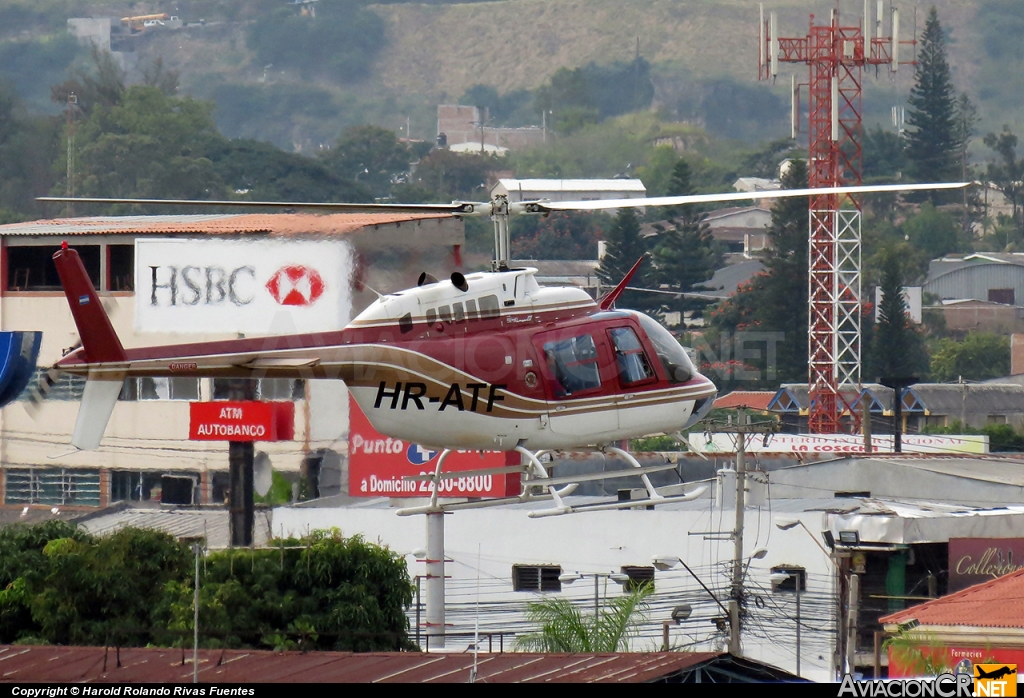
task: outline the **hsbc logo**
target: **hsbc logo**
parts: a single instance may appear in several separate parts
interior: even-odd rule
[[[316,302],[323,294],[325,287],[324,281],[318,271],[310,267],[299,265],[288,265],[275,272],[265,286],[277,303],[287,306],[308,306]]]

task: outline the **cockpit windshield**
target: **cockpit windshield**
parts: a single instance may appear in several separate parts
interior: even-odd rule
[[[663,327],[655,320],[639,312],[634,312],[642,328],[654,346],[658,357],[665,369],[671,383],[683,383],[689,381],[697,373],[684,349],[668,330]]]

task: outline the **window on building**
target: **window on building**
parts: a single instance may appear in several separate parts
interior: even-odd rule
[[[171,504],[190,505],[199,503],[199,474],[190,472],[169,474],[165,473],[114,470],[110,472],[110,501],[150,501]]]
[[[130,377],[125,380],[122,390],[118,397],[120,401],[155,400],[199,400],[199,379],[182,377]]]
[[[56,383],[50,384],[46,375],[50,368],[38,368],[32,378],[27,389],[22,392],[18,399],[27,400],[43,391],[41,386],[45,383],[49,385],[49,389],[45,393],[45,400],[81,400],[86,380],[85,377],[62,373]]]
[[[48,246],[12,246],[7,248],[8,260],[8,272],[7,291],[55,291],[61,289],[60,281],[52,256],[61,247]],[[95,288],[100,289],[100,245],[76,245],[75,247]]]
[[[1002,289],[988,289],[988,300],[992,302],[1010,305],[1015,305],[1015,288],[1004,288]]]
[[[134,245],[108,245],[109,261],[108,265],[109,275],[109,291],[134,291]]]
[[[998,425],[1007,424],[1007,418],[1005,414],[991,414],[987,416],[987,424]]]
[[[513,585],[513,591],[532,592],[553,592],[561,591],[561,583],[559,579],[563,569],[559,566],[546,566],[514,565],[512,569]]]
[[[655,374],[639,340],[633,330],[627,327],[614,328],[609,331],[614,345],[620,380],[624,387],[647,381],[654,378]]]
[[[947,415],[929,415],[924,418],[926,428],[927,427],[944,427],[947,423]]]
[[[629,581],[623,584],[624,591],[628,592],[632,592],[645,585],[649,585],[650,589],[653,590],[655,582],[655,568],[652,566],[621,566],[621,572],[629,577]]]
[[[776,592],[796,592],[798,583],[801,594],[806,591],[806,571],[801,567],[780,566],[771,568],[771,575],[780,575],[785,574],[790,576],[777,582],[772,580],[772,589]]]
[[[305,399],[305,381],[301,379],[265,378],[256,380],[253,389],[254,400],[289,400],[293,401]],[[230,400],[231,391],[232,379],[214,378],[213,383],[213,400]]]
[[[544,343],[544,351],[547,368],[556,382],[556,393],[560,392],[557,388],[561,388],[565,395],[571,395],[601,387],[597,350],[592,336],[588,334],[559,341]]]
[[[99,507],[100,503],[100,477],[99,470],[50,468],[28,468],[6,468],[4,499],[6,504],[71,505]]]

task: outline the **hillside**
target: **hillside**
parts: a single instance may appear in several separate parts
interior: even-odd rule
[[[165,66],[180,73],[183,92],[218,101],[217,123],[227,135],[268,139],[283,147],[309,148],[331,142],[344,125],[372,121],[398,130],[409,119],[414,137],[432,138],[437,102],[457,100],[471,85],[484,84],[503,92],[537,89],[561,68],[631,60],[637,50],[652,64],[656,87],[655,104],[679,118],[695,118],[679,106],[702,100],[710,83],[726,85],[733,103],[747,103],[752,113],[743,117],[756,124],[760,112],[774,125],[763,134],[747,126],[739,138],[782,137],[788,110],[788,74],[807,75],[804,66],[783,66],[784,84],[773,86],[756,81],[757,3],[750,0],[503,0],[457,4],[388,3],[370,6],[384,21],[384,41],[365,78],[342,83],[335,77],[299,73],[260,61],[248,45],[247,34],[253,20],[280,6],[267,0],[245,3],[223,0],[135,3],[41,0],[50,18],[39,26],[57,30],[60,10],[74,14],[118,14],[151,11],[179,12],[186,23],[204,17],[207,23],[173,32],[155,32],[139,41],[137,48],[143,66],[161,57]],[[1024,28],[1024,4],[1016,0],[938,0],[918,8],[918,29],[932,3],[950,37],[949,54],[955,85],[978,102],[982,131],[996,130],[1005,122],[1024,126],[1024,48],[1018,39]],[[903,103],[912,81],[912,67],[904,66],[895,80],[885,73],[865,78],[865,113],[869,123],[886,121],[891,106]],[[782,35],[806,34],[810,11],[826,18],[835,0],[775,0],[764,4],[777,11]],[[863,0],[838,0],[846,23],[859,23]],[[902,6],[902,38],[910,39],[914,26],[914,6]],[[30,6],[23,0],[0,0],[0,18],[12,7]],[[46,100],[44,89],[37,89],[36,104]]]
[[[573,67],[593,61],[631,60],[639,36],[641,53],[653,64],[669,64],[698,78],[728,76],[744,80],[756,80],[758,4],[750,0],[503,0],[485,3],[444,5],[384,5],[375,7],[388,20],[390,45],[375,74],[386,87],[431,93],[461,94],[465,88],[477,83],[494,85],[503,91],[536,88],[560,67]],[[964,71],[965,84],[970,81],[979,54],[972,26],[978,0],[935,0],[941,20],[957,39],[950,60]],[[836,3],[828,0],[774,0],[765,3],[766,11],[777,10],[781,33],[801,36],[807,32],[809,12],[824,18]],[[842,0],[839,4],[849,22],[857,24],[864,4],[858,0]],[[902,38],[912,38],[913,8],[908,4],[902,11]],[[927,6],[919,10],[922,26]]]

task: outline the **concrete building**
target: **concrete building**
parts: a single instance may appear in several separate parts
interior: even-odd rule
[[[186,253],[199,252],[212,241],[244,242],[258,249],[262,244],[316,245],[315,250],[341,245],[352,252],[347,266],[327,281],[325,298],[308,311],[315,320],[323,303],[333,303],[334,315],[318,318],[326,323],[343,324],[375,297],[369,289],[397,290],[408,287],[423,269],[439,276],[448,273],[465,240],[461,220],[430,215],[354,214],[211,215],[109,217],[45,220],[0,226],[0,330],[42,330],[41,373],[78,341],[74,323],[50,257],[65,239],[77,249],[102,299],[114,309],[111,319],[125,347],[235,338],[238,334],[213,327],[177,326],[177,332],[140,329],[140,300],[134,292],[136,281],[151,271],[137,268],[136,241],[183,240]],[[68,453],[84,381],[65,374],[33,415],[25,398],[0,411],[0,461],[5,505],[99,507],[118,500],[146,500],[177,503],[222,502],[227,484],[227,444],[189,440],[189,402],[225,398],[222,382],[214,379],[134,379],[127,381],[99,450]],[[256,386],[259,399],[292,401],[295,405],[294,441],[257,444],[276,469],[295,481],[302,472],[312,492],[339,493],[345,478],[348,420],[348,392],[339,381],[263,380]],[[268,314],[258,335],[296,332],[284,300],[269,297]],[[172,292],[163,284],[160,294]]]
[[[545,128],[533,126],[517,128],[489,126],[490,119],[488,110],[481,111],[478,107],[462,105],[438,105],[437,135],[444,134],[448,147],[463,152],[479,152],[482,143],[486,152],[496,152],[500,150],[516,150],[542,145],[546,140],[547,136]]]
[[[930,306],[923,309],[925,320],[930,317],[939,318],[948,332],[963,334],[976,331],[1003,334],[1024,332],[1024,307],[985,300],[965,299],[941,301],[939,305]]]
[[[990,382],[945,384],[935,383],[918,383],[905,390],[902,408],[903,433],[918,433],[929,427],[945,427],[957,422],[975,428],[993,424],[1008,424],[1018,429],[1024,423],[1024,386],[1010,381],[1003,383]],[[780,415],[786,428],[794,433],[807,433],[806,423],[809,400],[808,389],[805,384],[783,384],[769,406],[770,410]],[[862,391],[851,390],[844,393],[847,401],[856,410],[860,410],[860,399],[870,400],[873,432],[877,434],[892,434],[893,400],[894,390],[878,384],[864,384]]]

